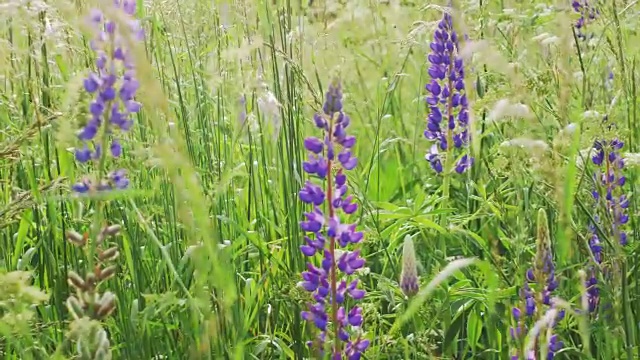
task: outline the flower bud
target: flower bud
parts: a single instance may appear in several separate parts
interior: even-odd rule
[[[115,309],[115,302],[116,298],[114,294],[110,292],[105,292],[98,303],[98,309],[95,314],[100,318],[104,318],[110,315]]]
[[[86,284],[85,282],[78,274],[71,270],[68,274],[68,283],[75,288],[80,291],[86,290]]]
[[[536,254],[534,268],[534,278],[541,282],[545,282],[553,269],[553,265],[551,249],[550,232],[549,232],[547,215],[545,210],[541,208],[538,213],[537,224]]]
[[[119,255],[118,249],[116,245],[112,247],[99,253],[98,257],[100,261],[112,261],[116,259]]]
[[[114,275],[116,271],[116,267],[114,264],[103,269],[99,272],[99,279],[100,281],[104,281],[110,278]]]
[[[68,230],[66,233],[66,239],[72,244],[78,246],[83,246],[86,244],[88,236],[85,232],[84,236],[77,232],[72,230]]]
[[[417,265],[414,246],[411,236],[407,235],[405,238],[403,246],[402,269],[400,280],[400,286],[405,295],[410,296],[415,295],[419,289],[419,281],[417,271]]]
[[[80,302],[76,297],[72,295],[67,299],[66,304],[67,308],[74,318],[75,319],[79,319],[83,317],[84,316],[84,312],[83,307]]]

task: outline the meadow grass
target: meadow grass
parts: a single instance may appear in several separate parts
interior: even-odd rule
[[[298,285],[306,260],[299,250],[304,238],[299,226],[307,207],[297,195],[308,177],[302,170],[304,138],[314,135],[313,114],[321,109],[331,79],[341,79],[344,110],[350,115],[358,166],[348,174],[349,189],[361,207],[350,217],[365,234],[360,247],[367,264],[359,276],[367,294],[361,302],[365,335],[371,342],[364,359],[506,359],[531,347],[543,351],[532,335],[514,342],[512,307],[521,307],[526,274],[548,246],[555,268],[554,311],[567,311],[552,331],[565,343],[557,359],[631,359],[640,357],[639,298],[635,187],[637,183],[637,73],[639,4],[631,0],[599,1],[597,18],[579,31],[574,26],[580,16],[568,1],[470,0],[451,3],[457,33],[469,35],[462,45],[471,118],[473,166],[466,174],[436,174],[424,158],[431,144],[425,137],[429,44],[447,3],[426,4],[416,0],[215,1],[139,0],[136,15],[145,30],[145,41],[131,44],[140,85],[138,98],[143,107],[123,141],[123,156],[102,165],[127,169],[131,183],[128,189],[94,197],[78,196],[70,188],[86,174],[104,171],[103,167],[76,163],[72,149],[80,145],[74,133],[86,122],[90,95],[83,91],[83,78],[96,66],[85,18],[93,5],[108,8],[112,1],[7,1],[0,4],[0,239],[0,353],[5,359],[100,358],[95,349],[87,355],[78,350],[78,340],[100,349],[99,336],[105,336],[113,359],[301,359],[317,357],[305,344],[317,331],[300,316],[310,298]],[[94,324],[82,316],[75,319],[66,302],[75,287],[67,280],[71,270],[82,276],[99,264],[94,257],[105,250],[93,242],[81,248],[65,240],[70,230],[95,238],[104,224],[120,224],[120,233],[104,243],[118,248],[117,273],[97,288],[115,294],[115,311]],[[596,140],[616,136],[624,142],[626,184],[620,190],[629,197],[628,245],[620,246],[616,221],[595,204],[591,191],[601,189],[590,150]],[[403,266],[417,265],[421,290],[407,297],[399,284]],[[594,272],[598,279],[599,305],[589,313],[585,280]],[[604,260],[598,265],[590,251],[591,230],[599,234]],[[403,261],[403,243],[410,237],[416,259]],[[539,309],[536,314],[549,341],[550,329]],[[616,127],[603,126],[604,114]]]

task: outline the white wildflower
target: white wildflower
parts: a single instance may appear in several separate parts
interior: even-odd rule
[[[539,42],[549,37],[550,35],[550,34],[545,32],[543,33],[542,33],[533,37],[532,40],[536,42]]]
[[[623,157],[624,161],[626,167],[635,167],[640,166],[640,153],[625,153]]]
[[[550,36],[541,41],[540,40],[541,45],[545,45],[546,46],[554,44],[558,42],[559,42],[560,38],[556,36]]]
[[[279,133],[281,124],[280,113],[280,109],[281,105],[278,101],[274,94],[271,91],[267,90],[257,99],[258,108],[263,117],[262,119],[266,121],[266,123],[272,126],[273,136],[277,138]]]
[[[580,168],[584,168],[585,164],[590,160],[595,153],[593,147],[588,147],[590,148],[580,150],[577,155],[576,158],[576,165]]]
[[[488,121],[495,122],[508,117],[529,119],[533,117],[529,109],[526,105],[519,103],[512,103],[507,99],[501,99],[496,103],[491,111],[488,116]]]
[[[538,335],[545,329],[549,328],[553,323],[553,321],[557,318],[558,314],[558,309],[552,308],[545,313],[543,317],[539,319],[531,329],[528,334],[528,340],[525,347],[525,353],[531,352],[534,348],[535,342],[538,338]]]
[[[502,142],[500,146],[502,148],[517,147],[515,148],[526,149],[536,151],[546,151],[549,147],[547,143],[541,140],[537,140],[526,138],[515,138],[510,140]]]
[[[483,39],[479,41],[466,41],[463,46],[459,53],[460,57],[461,57],[465,60],[470,59],[472,55],[486,49],[489,47],[489,43]]]
[[[584,120],[585,119],[601,119],[602,117],[602,116],[598,111],[592,110],[588,110],[583,113]]]
[[[582,80],[584,77],[584,73],[581,71],[577,71],[573,73],[573,76],[576,81],[582,81]]]

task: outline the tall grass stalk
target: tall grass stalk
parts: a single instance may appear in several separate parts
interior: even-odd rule
[[[104,321],[114,359],[304,359],[316,356],[304,343],[315,333],[299,315],[310,296],[296,285],[306,264],[300,253],[303,205],[297,194],[305,182],[303,136],[314,132],[313,113],[321,108],[330,77],[340,76],[352,120],[349,130],[359,139],[353,149],[360,163],[348,176],[349,191],[361,206],[352,217],[364,235],[361,247],[367,266],[357,272],[367,296],[361,303],[364,335],[371,342],[362,359],[504,359],[511,355],[511,309],[520,301],[519,290],[535,252],[536,209],[547,209],[558,287],[554,293],[568,314],[553,329],[565,342],[555,359],[633,359],[640,350],[637,234],[638,124],[638,13],[635,1],[588,1],[599,13],[578,29],[580,14],[569,1],[454,1],[454,21],[468,37],[461,45],[471,120],[473,167],[465,174],[450,173],[456,160],[448,155],[443,176],[436,176],[425,158],[432,144],[425,139],[429,43],[449,1],[425,5],[418,1],[319,0],[298,2],[233,0],[137,1],[137,14],[147,35],[134,49],[143,109],[137,116],[117,165],[128,170],[132,189],[85,201],[74,198],[71,187],[85,172],[106,173],[113,163],[106,158],[94,167],[77,166],[72,148],[78,145],[75,131],[87,120],[89,98],[81,81],[95,65],[83,19],[91,7],[112,5],[112,0],[9,1],[0,5],[0,292],[0,322],[18,321],[19,327],[0,326],[0,354],[8,359],[72,358],[74,351],[66,300],[72,292],[66,274],[75,269],[92,269],[98,262],[64,240],[70,229],[98,234],[106,221],[123,226],[113,245],[118,247],[117,274],[103,285],[117,297],[116,311]],[[593,199],[597,169],[590,152],[596,139],[615,136],[623,141],[625,185],[619,190],[628,197],[628,245],[620,247],[611,216]],[[419,290],[408,299],[400,284],[403,239],[412,239]],[[588,284],[593,274],[599,289],[597,310],[589,312]],[[602,263],[595,260],[590,227],[593,223],[603,253]]]

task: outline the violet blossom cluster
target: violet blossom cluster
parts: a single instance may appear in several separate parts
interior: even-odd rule
[[[596,186],[592,193],[597,209],[603,212],[602,216],[594,215],[595,224],[591,224],[589,228],[590,232],[589,245],[595,264],[600,265],[603,260],[603,250],[596,223],[604,233],[617,241],[622,247],[628,244],[626,226],[630,218],[627,212],[629,205],[629,200],[623,189],[627,179],[622,172],[624,168],[624,160],[621,154],[624,143],[615,137],[612,141],[598,140],[594,142],[592,161],[598,168],[595,174]],[[599,300],[599,294],[596,266],[591,266],[588,272],[589,276],[586,283],[588,304],[591,312],[596,310]],[[605,224],[605,218],[610,220]]]
[[[552,293],[558,287],[552,255],[550,239],[546,213],[543,208],[539,210],[537,222],[538,232],[536,244],[536,256],[532,267],[526,271],[526,281],[520,292],[522,306],[512,308],[512,316],[517,326],[510,328],[511,339],[517,342],[523,339],[528,329],[528,324],[533,324],[554,307],[551,298]],[[547,339],[547,360],[552,360],[557,352],[563,347],[563,343],[555,333]],[[550,326],[554,327],[565,315],[565,310],[560,310]],[[535,353],[525,355],[526,360],[535,359]],[[511,360],[518,360],[520,355],[516,354],[511,356]],[[535,291],[530,285],[536,284]]]
[[[546,305],[546,310],[551,309],[551,295],[558,285],[554,275],[554,267],[551,260],[545,266],[542,273],[546,279],[543,282],[543,288],[538,294],[530,287],[529,283],[536,283],[533,269],[527,270],[527,280],[521,290],[522,303],[522,307],[514,307],[511,312],[516,325],[510,328],[510,335],[512,340],[517,341],[523,339],[529,328],[526,323],[533,324],[540,316],[544,316],[544,309],[542,305]],[[547,349],[547,360],[553,360],[556,353],[564,346],[563,342],[559,339],[557,334],[553,334],[548,340]],[[565,311],[561,309],[552,326],[565,317]],[[528,354],[524,356],[527,360],[532,359],[536,359],[535,354]],[[511,356],[511,360],[519,360],[519,355],[515,354]]]
[[[470,140],[468,102],[464,81],[465,73],[463,60],[459,55],[459,43],[458,35],[453,27],[452,15],[445,12],[435,31],[433,40],[430,45],[431,52],[428,56],[430,66],[428,70],[431,81],[425,86],[429,94],[426,99],[429,109],[426,129],[423,136],[434,143],[425,157],[435,172],[442,173],[444,169],[440,152],[445,152],[448,157],[454,156],[454,148],[463,150],[463,155],[455,162],[455,171],[461,174],[472,166],[474,159],[463,149],[467,148]]]
[[[572,0],[572,6],[575,12],[581,15],[574,25],[576,32],[577,37],[583,40],[585,40],[587,37],[584,32],[585,27],[599,16],[599,11],[595,5],[595,1],[583,0]]]
[[[299,285],[312,295],[313,302],[308,304],[308,310],[302,312],[301,316],[320,330],[316,340],[307,342],[310,347],[315,345],[322,353],[325,343],[332,339],[331,349],[332,359],[341,359],[358,360],[369,344],[369,340],[363,338],[360,329],[363,322],[362,310],[357,306],[346,307],[347,296],[354,300],[361,300],[366,292],[359,288],[359,280],[353,276],[356,271],[364,266],[365,261],[360,255],[360,250],[349,251],[346,247],[359,243],[363,237],[363,233],[356,231],[356,224],[343,223],[338,213],[353,214],[358,208],[352,195],[347,195],[348,189],[346,171],[353,169],[357,164],[357,159],[351,152],[357,138],[346,133],[351,120],[342,110],[342,86],[338,83],[330,85],[327,92],[322,114],[314,114],[315,126],[323,131],[323,138],[309,137],[304,140],[304,146],[308,152],[308,160],[303,163],[303,168],[306,173],[313,175],[322,182],[322,186],[308,180],[298,194],[302,202],[313,206],[313,210],[304,214],[306,219],[300,223],[301,229],[308,234],[305,238],[305,244],[300,247],[303,254],[312,259],[318,255],[321,259],[319,267],[309,260]]]
[[[120,22],[107,18],[103,12],[97,9],[90,10],[89,23],[96,36],[90,42],[91,49],[96,53],[96,72],[92,71],[84,80],[84,90],[94,97],[89,106],[89,119],[77,135],[83,146],[75,150],[75,159],[82,164],[96,160],[101,167],[108,153],[114,158],[119,158],[122,153],[121,137],[123,133],[128,132],[133,124],[132,116],[140,111],[142,105],[134,99],[139,86],[136,76],[133,54],[127,45],[129,39],[141,41],[145,35],[138,19],[134,19],[136,0],[112,0],[114,11],[121,16]],[[83,179],[72,187],[78,193],[85,193],[91,190],[97,191],[128,188],[129,181],[124,170],[120,169],[110,173],[96,185],[91,179]]]

